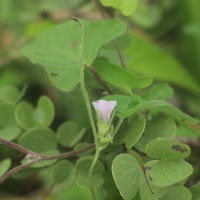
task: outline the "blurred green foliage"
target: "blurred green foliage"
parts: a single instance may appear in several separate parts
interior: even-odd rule
[[[118,100],[119,104],[117,108],[118,116],[131,118],[123,120],[130,128],[121,127],[121,134],[116,136],[112,152],[102,156],[96,168],[96,172],[93,182],[99,186],[96,192],[99,199],[121,199],[117,189],[122,190],[127,187],[122,180],[118,180],[121,170],[120,166],[123,159],[134,159],[130,156],[117,157],[115,161],[120,163],[113,171],[117,187],[115,185],[110,171],[105,171],[106,175],[102,176],[104,169],[102,161],[106,167],[110,167],[113,159],[119,152],[119,144],[124,143],[127,148],[135,147],[139,150],[151,154],[148,150],[148,146],[156,142],[159,136],[163,140],[175,139],[177,122],[183,124],[178,127],[178,136],[191,145],[192,155],[188,160],[194,166],[194,174],[185,185],[190,186],[199,181],[198,177],[200,173],[197,161],[199,156],[198,132],[200,128],[197,120],[191,117],[200,118],[200,111],[199,107],[200,95],[199,87],[200,83],[200,0],[139,0],[134,14],[130,15],[129,11],[119,9],[119,5],[110,5],[129,16],[125,18],[111,8],[105,7],[109,16],[118,15],[129,24],[129,32],[117,40],[126,64],[126,70],[120,68],[121,63],[113,44],[108,44],[100,52],[94,67],[101,77],[117,95],[105,98]],[[101,18],[92,1],[86,0],[75,0],[71,1],[61,0],[0,0],[0,136],[13,141],[38,152],[55,154],[66,151],[76,145],[75,149],[92,142],[85,104],[79,87],[71,90],[78,83],[79,79],[76,75],[64,74],[62,69],[58,72],[63,75],[63,81],[58,83],[58,88],[71,92],[65,93],[53,87],[44,71],[40,66],[34,65],[21,55],[22,46],[29,43],[47,30],[52,31],[55,25],[68,20],[71,16],[88,20],[95,20]],[[74,160],[54,162],[48,161],[41,163],[14,176],[0,187],[0,199],[13,199],[9,196],[24,198],[30,193],[40,196],[46,190],[45,185],[58,184],[44,199],[48,200],[83,199],[91,199],[90,191],[79,188],[87,186],[87,176],[91,159],[90,151],[86,158],[80,157],[74,167]],[[181,159],[164,161],[159,158],[150,176],[155,177],[156,184],[163,184],[164,188],[162,194],[158,193],[154,195],[165,195],[161,199],[173,200],[173,194],[177,191],[183,195],[182,199],[191,200],[191,193],[195,200],[199,198],[199,184],[187,189],[179,183],[171,189],[167,188],[171,181],[163,182],[158,175],[159,169],[163,167],[167,170],[175,171],[175,183],[182,181],[192,173],[190,165]],[[91,65],[101,46],[106,44],[122,33],[116,31],[116,36],[108,37],[112,20],[110,25],[105,26],[107,30],[95,40],[101,30],[91,27],[92,33],[86,38],[85,55],[81,55],[87,64]],[[16,152],[0,145],[0,174],[4,174],[10,167],[21,163],[22,156]],[[97,99],[106,93],[102,87],[88,69],[85,73],[86,84],[91,100]],[[150,195],[143,172],[139,169],[134,169],[139,172],[136,181],[139,193],[148,192],[136,196],[134,200],[144,200]],[[144,118],[130,117],[135,111],[140,112],[148,110],[154,116],[145,123]],[[167,100],[191,116],[185,115],[167,102],[163,104],[162,100]],[[65,31],[56,38],[62,45],[62,37],[67,37],[67,32],[63,26]],[[54,57],[47,57],[44,62],[42,55],[40,64],[51,62]],[[45,55],[50,49],[40,49],[40,46],[35,45],[35,51],[42,50]],[[134,121],[138,129],[134,129],[134,138],[130,133],[134,127],[129,125]],[[81,32],[77,29],[71,36],[77,38]],[[107,192],[107,197],[101,197],[105,188],[111,188]],[[161,152],[162,148],[158,146],[151,148],[156,152]],[[66,139],[63,132],[72,130]],[[126,193],[127,199],[131,199],[135,195]],[[53,61],[58,63],[62,58],[57,56]],[[185,165],[188,169],[177,175]],[[136,163],[139,167],[139,161],[135,160],[130,164]],[[69,86],[70,78],[75,82]],[[133,150],[131,154],[135,155],[139,152]],[[136,177],[130,170],[130,177]],[[165,115],[157,115],[161,110]],[[52,76],[56,76],[55,72],[51,70]],[[178,168],[169,168],[175,164]],[[72,179],[78,174],[76,181]],[[87,48],[92,44],[92,49]],[[71,42],[73,38],[67,38]],[[103,68],[105,64],[108,69]],[[75,66],[79,68],[79,63]],[[162,143],[162,147],[167,145]],[[153,79],[153,85],[150,87]],[[28,183],[29,187],[25,187]]]

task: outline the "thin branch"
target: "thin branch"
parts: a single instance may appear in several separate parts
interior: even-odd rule
[[[56,155],[41,155],[41,158],[39,159],[40,161],[47,160],[62,159],[72,157],[77,155],[81,153],[95,148],[95,144],[90,144],[80,149],[73,151],[71,151],[69,152]]]
[[[141,167],[143,171],[145,180],[150,191],[153,196],[154,193],[151,188],[149,182],[147,178],[146,171],[145,167],[142,165]]]
[[[107,15],[101,5],[98,0],[92,0],[100,14],[103,19],[106,19],[107,17]]]
[[[119,44],[117,41],[114,41],[115,47],[120,61],[122,66],[122,68],[126,69],[126,66],[123,55],[122,55]]]
[[[2,176],[0,178],[0,183],[2,183],[8,179],[8,178],[17,173],[27,168],[28,168],[33,165],[39,162],[38,160],[33,160],[31,161],[30,161],[26,163],[19,165],[16,167],[15,167],[7,172]]]
[[[93,187],[91,186],[89,187],[90,189],[93,200],[97,200],[97,198]]]
[[[95,148],[95,144],[90,144],[78,150],[72,151],[66,153],[55,155],[44,155],[31,151],[16,144],[11,142],[6,141],[6,145],[10,147],[14,147],[14,149],[19,150],[21,153],[23,148],[23,154],[24,153],[28,155],[26,156],[30,156],[28,162],[15,167],[7,172],[2,176],[0,178],[0,183],[2,183],[10,177],[15,174],[18,173],[23,170],[28,168],[33,165],[46,160],[50,160],[63,159],[75,156],[81,153],[89,150]],[[4,142],[3,144],[5,144]],[[24,152],[26,151],[26,153]],[[36,156],[37,154],[37,158]],[[5,142],[5,139],[4,140]],[[16,145],[13,145],[14,144]],[[18,148],[15,148],[16,147]],[[25,149],[25,151],[24,150]]]
[[[13,149],[25,154],[29,154],[38,156],[39,154],[28,149],[22,146],[12,142],[1,137],[0,138],[0,143],[5,145]]]
[[[113,93],[109,87],[104,80],[103,81],[94,67],[88,67],[91,72],[93,73],[96,78],[100,83],[103,87],[106,92],[107,90],[108,94],[112,95],[110,94],[114,94]]]

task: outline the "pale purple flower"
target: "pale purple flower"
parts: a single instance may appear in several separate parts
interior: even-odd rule
[[[105,122],[109,121],[111,117],[112,113],[114,109],[117,104],[117,102],[115,101],[99,100],[97,101],[92,103],[96,111],[99,112],[101,119]]]

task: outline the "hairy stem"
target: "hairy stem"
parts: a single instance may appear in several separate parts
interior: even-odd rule
[[[90,178],[92,178],[92,174],[94,170],[94,168],[98,160],[100,153],[100,149],[98,149],[100,148],[96,149],[95,155],[91,165],[90,168],[88,177],[90,186],[90,188],[93,198],[93,200],[96,200],[97,199],[96,196],[92,183],[92,179]]]
[[[84,66],[82,62],[81,68],[80,79],[80,83],[81,89],[83,94],[87,109],[89,117],[93,132],[94,139],[95,141],[96,149],[95,156],[90,167],[89,174],[88,178],[90,183],[90,188],[93,198],[93,200],[96,200],[96,196],[95,192],[91,183],[91,178],[94,168],[99,156],[100,152],[100,147],[97,133],[95,125],[94,120],[90,103],[88,94],[86,90],[84,78]]]
[[[5,145],[8,146],[8,147],[18,151],[25,154],[32,154],[39,155],[39,154],[32,151],[22,146],[12,142],[1,137],[0,138],[0,143]]]
[[[95,155],[90,168],[88,177],[89,179],[89,181],[91,181],[91,177],[95,166],[97,161],[98,161],[98,160],[100,153],[100,149],[96,149]]]
[[[122,54],[119,44],[117,41],[114,41],[115,46],[119,59],[121,63],[123,69],[124,68],[125,70],[126,66],[123,55]]]
[[[82,62],[81,66],[80,75],[80,85],[82,92],[86,105],[87,110],[88,112],[89,118],[91,125],[94,138],[96,147],[98,149],[99,144],[98,139],[98,137],[96,129],[93,115],[90,102],[89,98],[85,85],[84,69],[84,65]]]

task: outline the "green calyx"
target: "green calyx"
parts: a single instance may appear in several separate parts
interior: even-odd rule
[[[113,127],[112,122],[114,114],[113,112],[111,119],[109,120],[111,121],[108,121],[104,122],[101,117],[99,113],[97,111],[97,122],[98,134],[97,132],[98,136],[99,144],[104,146],[105,145],[111,143],[112,143],[113,139],[114,125]]]

